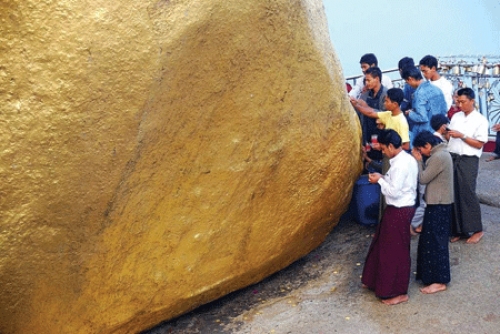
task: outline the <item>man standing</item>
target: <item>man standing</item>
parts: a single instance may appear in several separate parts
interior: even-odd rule
[[[467,244],[473,244],[478,243],[483,236],[481,214],[479,201],[476,192],[476,186],[480,156],[484,145],[488,139],[488,120],[480,113],[475,108],[475,96],[474,91],[470,88],[463,88],[458,91],[457,104],[462,111],[455,114],[451,120],[447,136],[449,139],[448,147],[453,159],[454,173],[455,200],[452,221],[452,237],[451,242],[457,242],[462,236],[467,237]]]
[[[381,84],[381,79],[382,75],[381,70],[377,67],[371,67],[366,70],[365,77],[366,91],[362,93],[359,100],[365,101],[368,106],[376,111],[384,110],[385,104],[385,98],[387,95],[387,88]],[[364,117],[361,114],[361,119],[364,143],[370,143],[372,135],[376,135],[380,132],[377,128],[375,120],[369,117]],[[356,102],[355,98],[351,97],[351,103]]]
[[[372,67],[378,67],[378,61],[376,57],[373,53],[369,53],[362,56],[360,60],[360,66],[362,70],[363,75],[366,75],[366,70]],[[349,93],[349,96],[355,98],[359,98],[360,96],[365,90],[364,76],[357,80],[355,85]],[[381,81],[382,85],[388,89],[392,88],[393,86],[391,79],[385,75],[381,75]]]
[[[438,72],[438,62],[436,58],[430,55],[427,55],[421,59],[419,63],[421,71],[424,77],[434,85],[439,88],[440,88],[444,95],[447,107],[447,111],[451,108],[453,100],[453,86],[451,82],[445,78],[441,76]]]
[[[390,160],[390,170],[383,176],[378,173],[369,174],[369,182],[379,184],[386,199],[387,205],[381,221],[378,225],[367,255],[362,276],[362,282],[363,286],[373,290],[377,297],[381,298],[383,303],[390,305],[402,303],[408,300],[408,290],[411,266],[410,249],[411,236],[408,227],[415,210],[414,206],[416,196],[418,169],[416,160],[401,148],[401,137],[393,130],[382,130],[378,139],[383,152]]]
[[[367,106],[373,109],[377,112],[384,109],[385,99],[388,89],[381,84],[381,79],[382,75],[381,70],[377,67],[371,67],[366,70],[365,77],[366,91],[361,94],[360,100],[365,101]],[[361,120],[363,144],[371,143],[372,139],[372,136],[377,136],[381,130],[377,128],[376,119],[365,116],[358,111],[358,114]],[[378,162],[382,161],[382,153],[377,149],[369,151],[368,154],[369,158]],[[356,99],[351,97],[351,103],[355,103]]]
[[[405,113],[407,116],[410,129],[410,139],[412,140],[422,131],[426,130],[432,132],[432,129],[430,125],[430,120],[433,115],[442,114],[446,115],[448,110],[444,96],[441,90],[429,82],[424,80],[419,70],[415,68],[408,67],[403,70],[402,76],[407,84],[416,89],[413,96],[412,109],[406,111]]]

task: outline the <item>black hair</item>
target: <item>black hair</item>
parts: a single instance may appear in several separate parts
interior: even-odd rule
[[[412,58],[408,57],[403,57],[405,58],[400,59],[398,63],[398,69],[401,70],[402,70],[408,67],[415,67],[414,61]]]
[[[426,146],[427,143],[431,145],[433,147],[441,143],[443,141],[429,131],[425,130],[421,132],[414,138],[413,143],[413,147],[422,147]]]
[[[467,87],[466,88],[462,88],[457,91],[457,95],[460,96],[465,96],[469,98],[470,100],[475,99],[475,94],[473,90],[471,88]]]
[[[382,78],[382,73],[379,67],[374,66],[376,67],[372,67],[368,68],[365,72],[365,75],[369,74],[370,75],[374,78],[378,77],[381,82]]]
[[[408,80],[410,77],[416,80],[422,80],[423,78],[421,73],[420,70],[415,67],[408,67],[404,69],[403,68],[402,76],[404,80]]]
[[[427,55],[420,60],[419,65],[427,66],[430,69],[432,69],[432,67],[435,67],[437,71],[438,67],[438,63],[437,59],[433,56],[429,55]]]
[[[387,91],[387,97],[388,97],[390,101],[395,102],[399,105],[403,102],[404,98],[404,93],[402,89],[398,88],[392,88],[388,90]]]
[[[371,66],[374,65],[374,66],[378,66],[378,61],[376,57],[373,53],[368,53],[364,55],[363,55],[360,60],[360,64],[365,63]]]
[[[430,124],[433,130],[436,131],[443,125],[446,124],[448,124],[450,121],[446,115],[442,114],[436,114],[431,117]]]
[[[378,136],[378,142],[381,144],[388,146],[391,144],[397,149],[397,148],[401,147],[402,141],[402,140],[399,134],[395,131],[391,129],[387,129],[389,130],[381,130]]]

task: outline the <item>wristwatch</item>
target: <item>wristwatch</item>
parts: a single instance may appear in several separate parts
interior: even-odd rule
[[[467,135],[464,134],[462,138],[460,138],[464,141],[468,138]]]

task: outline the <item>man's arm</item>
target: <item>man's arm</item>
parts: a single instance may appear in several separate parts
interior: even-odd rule
[[[376,111],[372,108],[367,105],[366,102],[360,99],[355,99],[351,98],[351,103],[354,108],[356,108],[359,112],[368,117],[373,118],[378,118],[378,112]]]
[[[447,138],[451,137],[454,138],[458,138],[462,140],[468,145],[474,148],[478,149],[482,148],[485,143],[485,142],[469,137],[458,131],[454,130],[451,130],[447,132]]]
[[[417,99],[413,101],[413,109],[411,110],[406,111],[405,113],[410,120],[416,123],[424,123],[429,122],[429,120],[427,112],[427,102],[425,99],[417,98]]]

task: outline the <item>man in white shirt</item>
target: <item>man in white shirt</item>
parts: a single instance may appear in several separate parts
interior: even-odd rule
[[[411,236],[409,228],[410,222],[415,211],[415,203],[417,187],[418,165],[415,159],[401,148],[402,141],[397,132],[392,130],[381,130],[378,140],[383,153],[390,159],[390,168],[386,175],[375,173],[369,174],[369,183],[379,183],[382,192],[385,196],[387,205],[381,221],[378,226],[367,255],[362,276],[362,285],[375,292],[376,296],[380,298],[384,304],[393,305],[405,302],[409,299],[407,292],[409,284],[411,266],[410,251]]]
[[[438,62],[436,58],[430,55],[427,55],[420,60],[419,65],[421,71],[424,77],[428,80],[434,85],[441,89],[445,98],[448,111],[450,109],[453,101],[453,86],[451,82],[445,78],[441,76],[438,71]]]
[[[376,57],[373,53],[369,53],[362,56],[360,60],[360,66],[362,70],[363,74],[360,78],[358,78],[354,86],[349,93],[349,96],[358,99],[363,92],[365,84],[364,83],[364,78],[365,72],[368,68],[373,67],[378,67],[378,61]],[[393,87],[391,79],[386,75],[382,74],[381,83],[387,90]]]
[[[454,170],[455,204],[454,204],[452,222],[452,237],[451,242],[457,242],[462,236],[467,238],[467,244],[473,244],[478,243],[483,236],[480,205],[476,192],[476,186],[480,156],[484,145],[488,140],[488,128],[489,124],[487,119],[475,109],[475,92],[470,88],[463,88],[457,91],[458,97],[456,102],[462,111],[455,114],[452,118],[449,127],[450,130],[445,134],[449,139],[448,148],[453,158]]]

